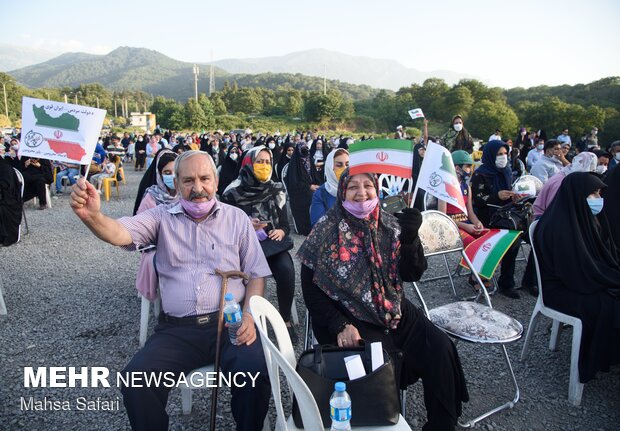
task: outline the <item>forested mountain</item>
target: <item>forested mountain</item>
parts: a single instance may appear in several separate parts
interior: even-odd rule
[[[138,90],[182,101],[194,95],[193,63],[177,61],[156,51],[140,48],[120,47],[106,55],[96,55],[80,53],[67,53],[45,62],[10,72],[17,82],[33,88],[76,87],[83,84],[99,83],[110,89],[117,90]],[[240,74],[235,76],[215,66],[214,71],[216,89],[221,90],[227,80],[231,84],[237,80],[239,87],[258,87],[275,90],[281,87],[302,90],[321,90],[323,86],[323,78],[305,76],[299,73],[289,74],[264,73],[256,75]],[[369,86],[329,80],[328,85],[354,100],[361,100],[375,95],[377,91]],[[201,64],[198,85],[199,92],[208,93],[209,74],[210,66]]]

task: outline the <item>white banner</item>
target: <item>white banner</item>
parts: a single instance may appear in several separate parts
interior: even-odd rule
[[[23,97],[22,106],[22,129],[21,140],[18,154],[22,156],[76,163],[86,165],[90,163],[106,114],[105,110],[90,107],[45,100]]]
[[[412,119],[423,118],[424,118],[424,115],[421,108],[416,108],[418,109],[413,109],[408,111],[409,114]]]
[[[467,214],[467,210],[450,151],[440,145],[429,141],[421,167],[416,186],[439,199],[457,207]]]

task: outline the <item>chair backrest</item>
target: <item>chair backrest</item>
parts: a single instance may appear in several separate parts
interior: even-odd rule
[[[423,221],[418,232],[424,251],[425,256],[428,256],[453,252],[463,250],[463,245],[458,226],[455,223],[449,216],[439,211],[432,210],[422,212]]]
[[[530,242],[532,253],[532,257],[534,260],[537,279],[538,291],[538,299],[544,307],[542,283],[540,269],[535,248],[534,237],[535,230],[539,220],[534,220],[536,221],[532,222],[529,228],[529,234]]]
[[[24,179],[22,174],[18,169],[14,168],[14,171],[20,184],[21,188],[21,196],[23,199],[24,189]]]
[[[404,191],[411,193],[412,188],[413,184],[411,178],[404,178],[393,175],[381,174],[378,179],[380,195],[382,199],[389,196],[394,196]]]
[[[280,369],[284,373],[290,390],[294,393],[300,408],[301,415],[305,430],[324,431],[319,410],[311,392],[305,383],[294,369],[296,363],[293,352],[282,353],[269,338],[267,330],[267,320],[271,323],[280,347],[292,351],[292,345],[284,321],[274,307],[265,299],[259,296],[255,296],[250,299],[250,306],[257,325],[265,357],[277,414],[277,423],[275,429],[288,431],[282,402],[280,384]],[[289,354],[293,355],[291,360]],[[284,330],[285,334],[280,330]]]

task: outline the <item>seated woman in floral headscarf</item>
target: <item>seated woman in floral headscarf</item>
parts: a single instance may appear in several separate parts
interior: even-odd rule
[[[451,340],[425,317],[423,313],[405,298],[402,281],[418,280],[428,265],[417,233],[423,218],[417,209],[408,209],[397,218],[381,210],[377,196],[378,185],[375,176],[368,174],[349,175],[348,168],[340,178],[336,203],[315,226],[297,254],[302,263],[302,288],[306,304],[312,319],[313,334],[321,344],[336,344],[346,347],[357,345],[362,338],[366,343],[380,341],[396,365],[397,378],[402,389],[422,377],[428,418],[425,430],[453,430],[461,411],[461,402],[469,399],[458,354]]]

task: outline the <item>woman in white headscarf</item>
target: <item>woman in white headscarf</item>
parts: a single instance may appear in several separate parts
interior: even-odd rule
[[[595,172],[598,160],[595,154],[590,152],[581,152],[573,158],[572,163],[562,168],[559,173],[550,178],[544,185],[537,197],[533,205],[534,215],[537,219],[541,216],[553,200],[562,182],[567,175],[576,172]]]
[[[340,148],[329,153],[326,158],[324,167],[326,180],[313,194],[310,209],[310,221],[312,226],[333,206],[336,201],[338,186],[338,182],[341,175],[349,165],[349,153],[347,150]]]

